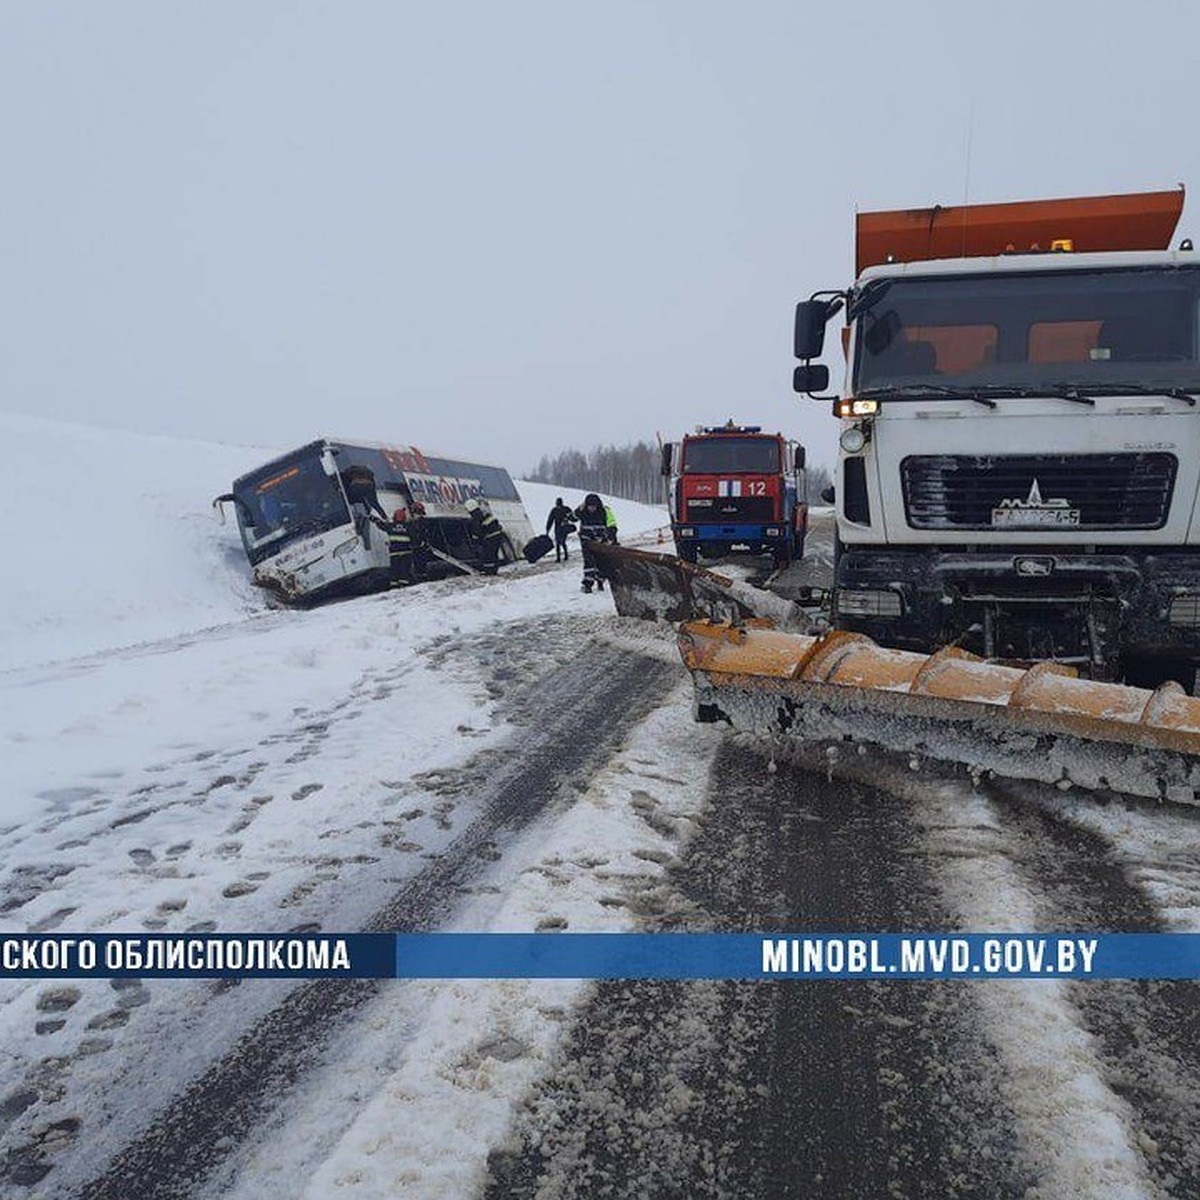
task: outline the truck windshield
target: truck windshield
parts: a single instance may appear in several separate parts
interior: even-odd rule
[[[780,470],[779,443],[773,438],[766,438],[720,436],[708,439],[690,440],[686,443],[683,465],[684,474],[756,473],[773,474]]]
[[[1200,363],[1197,352],[1200,268],[1163,267],[1096,271],[1063,269],[1034,272],[897,279],[857,317],[855,394],[906,388],[908,395],[954,394],[954,388],[984,389],[997,396],[1007,388],[1020,395],[1056,394],[1072,386],[1090,394],[1119,393],[1123,385],[1200,391]]]
[[[317,450],[310,449],[306,454],[278,462],[243,481],[235,489],[235,506],[244,544],[252,564],[256,564],[302,536],[312,535],[348,523],[351,518],[336,480],[325,474]]]

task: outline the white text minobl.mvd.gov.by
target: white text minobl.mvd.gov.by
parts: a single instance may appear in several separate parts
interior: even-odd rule
[[[879,936],[824,936],[762,939],[762,974],[821,977],[906,975],[911,976],[1085,976],[1092,973],[1097,947],[1097,938],[1050,936],[929,937]]]

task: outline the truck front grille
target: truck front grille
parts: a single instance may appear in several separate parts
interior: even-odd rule
[[[908,524],[916,529],[1015,531],[1161,529],[1167,520],[1177,465],[1176,456],[1166,453],[1114,453],[1085,455],[1047,455],[909,456],[900,465]]]
[[[706,524],[747,523],[762,524],[780,520],[775,511],[775,500],[771,497],[718,497],[701,500],[689,499],[686,503],[686,519],[689,523]]]

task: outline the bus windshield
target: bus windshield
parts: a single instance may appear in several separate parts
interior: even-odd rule
[[[1200,363],[1197,352],[1200,269],[1164,267],[958,275],[887,280],[874,304],[868,300],[857,319],[854,394],[905,388],[910,394],[957,388],[1011,389],[1019,395],[1055,394],[1056,389],[1077,388],[1084,392],[1119,394],[1123,385],[1139,390],[1156,387],[1200,392]]]
[[[777,439],[766,437],[746,437],[719,436],[687,441],[682,468],[685,474],[751,474],[755,473],[774,474],[780,470],[779,445]]]
[[[236,510],[244,544],[252,564],[256,564],[298,538],[323,532],[350,522],[351,517],[337,481],[325,473],[320,458],[320,447],[310,447],[294,457],[275,462],[263,471],[240,482],[234,493]]]

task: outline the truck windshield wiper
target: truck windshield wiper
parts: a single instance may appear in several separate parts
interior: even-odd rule
[[[847,307],[847,320],[851,320],[857,316],[870,310],[880,301],[895,281],[887,278],[870,280],[854,291]]]
[[[1195,389],[1127,383],[1111,383],[1093,389],[1103,394],[1122,395],[1157,396],[1175,399],[1194,407],[1197,399],[1196,393],[1200,391],[1200,387]]]
[[[1078,385],[1071,383],[1050,383],[1033,386],[1022,393],[1029,396],[1044,395],[1094,407],[1095,401],[1093,397],[1081,391]]]
[[[885,400],[915,400],[940,397],[955,399],[967,399],[989,408],[996,408],[996,402],[985,394],[986,389],[978,388],[958,388],[937,384],[913,384],[901,386],[869,388],[855,394],[859,398]]]

